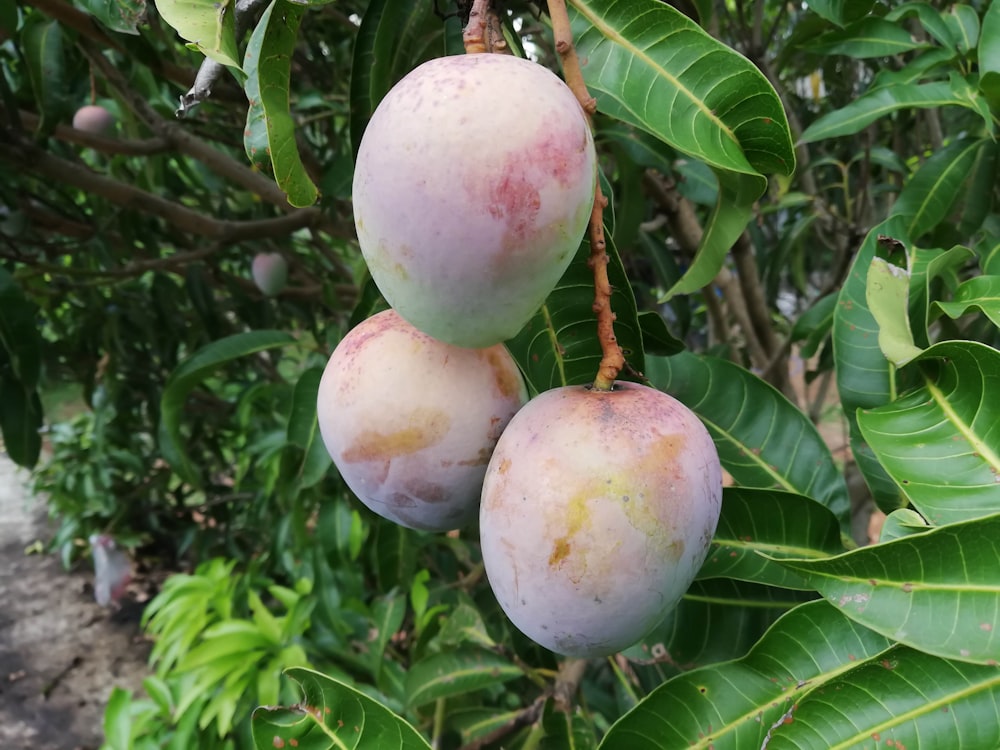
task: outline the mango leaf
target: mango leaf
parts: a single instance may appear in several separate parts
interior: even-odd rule
[[[809,46],[809,52],[825,55],[842,55],[859,59],[892,56],[924,46],[915,41],[907,29],[903,26],[875,16],[868,16],[848,25],[846,28],[822,35]]]
[[[414,664],[407,673],[406,682],[407,704],[412,707],[420,706],[438,699],[460,695],[503,683],[524,676],[522,669],[503,657],[489,650],[467,647],[433,654]]]
[[[955,4],[950,7],[943,17],[957,42],[956,46],[960,52],[965,53],[972,51],[978,44],[980,33],[980,24],[977,11],[970,5]]]
[[[37,462],[40,454],[42,441],[40,431],[43,424],[43,414],[42,405],[37,391],[33,389],[26,389],[22,383],[13,377],[5,376],[2,371],[2,357],[0,357],[0,434],[3,438],[3,448],[14,463],[25,468],[33,468]]]
[[[236,334],[213,342],[202,348],[182,363],[172,372],[165,385],[160,404],[161,416],[158,432],[159,446],[163,457],[186,482],[197,485],[201,482],[200,474],[187,455],[180,426],[188,393],[221,365],[236,359],[268,349],[295,343],[295,338],[289,334],[281,331],[258,330]]]
[[[1000,671],[995,667],[981,666],[946,660],[899,645],[858,666],[811,692],[779,722],[772,726],[766,746],[770,750],[844,750],[861,747],[915,748],[920,747],[991,748],[1000,743],[1000,723],[984,724],[977,718],[995,712],[1000,698]]]
[[[774,559],[779,557],[824,558],[844,551],[837,519],[827,508],[796,494],[728,486],[723,492],[722,512],[707,558],[697,575],[698,579],[725,577],[780,587],[806,590],[810,588],[805,579],[774,563]]]
[[[996,326],[1000,327],[1000,276],[994,275],[973,277],[962,283],[955,291],[952,301],[948,302],[934,301],[933,306],[950,317],[956,319],[972,310],[978,310],[989,318]]]
[[[561,279],[538,312],[513,339],[505,343],[518,363],[531,389],[538,392],[565,385],[577,385],[593,382],[603,353],[596,335],[596,318],[593,311],[594,293],[593,271],[587,263],[590,253],[590,243],[585,240]],[[623,265],[610,236],[607,236],[608,274],[612,288],[611,305],[616,315],[615,334],[629,364],[634,370],[642,372],[644,365],[643,344],[634,295]]]
[[[987,6],[983,19],[978,51],[978,60],[980,73],[979,86],[990,105],[995,109],[1000,109],[1000,5],[991,2]]]
[[[896,217],[874,227],[867,235],[855,258],[850,272],[840,291],[834,315],[833,344],[836,380],[842,405],[849,422],[852,452],[879,507],[887,513],[901,506],[903,502],[897,489],[857,430],[857,408],[873,408],[889,402],[894,395],[889,363],[881,351],[878,341],[878,325],[866,301],[867,276],[878,245],[897,241],[907,244],[904,219]]]
[[[675,397],[696,413],[706,425],[714,440],[724,467],[743,487],[774,488],[808,497],[830,509],[838,520],[844,532],[848,532],[849,499],[843,477],[834,464],[829,449],[810,420],[773,387],[734,363],[711,357],[682,353],[668,358],[650,357],[647,362],[646,373],[653,385]]]
[[[978,153],[969,178],[963,202],[959,207],[960,215],[958,226],[958,235],[967,237],[973,235],[984,225],[991,213],[993,203],[992,188],[995,183],[1000,159],[1000,144],[987,139]],[[997,82],[1000,84],[1000,75]]]
[[[906,183],[892,209],[890,216],[907,216],[906,231],[908,236],[918,238],[935,227],[947,217],[956,200],[962,193],[962,186],[969,177],[984,141],[980,139],[960,139],[949,144],[929,157]]]
[[[614,724],[598,747],[602,750],[668,750],[687,747],[741,750],[763,747],[769,729],[811,691],[815,691],[851,669],[857,663],[879,655],[892,644],[887,638],[849,620],[824,601],[803,604],[783,615],[742,659],[685,672],[664,683]]]
[[[290,444],[302,449],[302,453],[297,456],[300,460],[292,470],[301,488],[312,487],[324,477],[332,462],[320,436],[317,417],[317,397],[319,385],[323,372],[322,367],[313,367],[303,372],[297,380],[293,393],[291,410],[288,422],[287,439]]]
[[[915,247],[911,249],[908,260],[911,271],[911,282],[909,294],[909,302],[911,329],[918,344],[925,347],[930,345],[929,322],[938,316],[932,314],[933,310],[929,301],[937,293],[935,281],[942,277],[955,278],[961,267],[975,256],[970,249],[960,246],[955,246],[944,252],[938,249],[926,249]]]
[[[837,294],[831,293],[816,302],[795,321],[791,336],[793,342],[804,340],[800,353],[803,358],[808,358],[814,355],[818,350],[820,345],[831,333],[837,301]]]
[[[299,26],[306,9],[301,4],[282,0],[273,0],[261,17],[248,44],[244,59],[244,69],[247,76],[245,87],[250,104],[245,132],[245,147],[252,160],[259,164],[262,127],[266,132],[266,151],[269,155],[276,182],[285,193],[290,204],[297,207],[306,207],[315,203],[319,195],[301,160],[295,138],[295,123],[290,113],[289,84],[291,69],[291,59],[297,40]]]
[[[863,95],[844,107],[819,118],[804,131],[800,139],[803,144],[856,133],[868,125],[892,112],[906,108],[933,108],[952,105],[971,106],[969,102],[957,97],[949,83],[944,82],[920,83],[880,87]]]
[[[883,523],[879,538],[879,542],[885,542],[911,535],[915,533],[920,533],[930,530],[927,522],[920,514],[909,508],[902,508],[888,514]]]
[[[401,628],[406,612],[406,597],[395,592],[377,599],[372,606],[372,617],[374,632],[374,637],[369,639],[369,652],[372,662],[372,673],[377,684],[379,676],[385,657],[385,650],[390,640]]]
[[[206,56],[224,65],[239,69],[239,54],[235,37],[235,0],[154,0],[157,10],[162,19],[176,31],[180,37],[191,43]]]
[[[127,34],[138,35],[138,25],[146,21],[146,0],[82,0],[82,6],[105,26],[114,31]]]
[[[720,185],[716,205],[706,222],[703,233],[691,265],[681,278],[662,296],[664,302],[677,294],[690,294],[709,284],[721,268],[730,249],[745,228],[753,213],[754,202],[759,198],[766,186],[766,181],[759,177],[714,169]]]
[[[900,367],[919,355],[921,351],[915,344],[908,317],[908,296],[910,285],[910,275],[907,270],[880,258],[872,258],[866,281],[866,301],[878,327],[878,340],[880,349],[886,358],[896,366]]]
[[[945,341],[928,348],[912,365],[920,374],[921,386],[887,405],[859,412],[858,422],[863,434],[884,467],[916,509],[935,526],[1000,512],[1000,402],[995,397],[1000,391],[1000,352],[985,345],[969,341]]]
[[[824,560],[779,560],[780,564],[808,576],[811,584],[847,617],[885,636],[931,654],[967,662],[996,665],[1000,654],[1000,577],[996,566],[1000,555],[1000,514],[944,526],[878,545],[866,547]]]
[[[54,128],[58,121],[69,109],[65,94],[69,86],[64,74],[65,58],[62,26],[55,21],[42,21],[33,20],[26,23],[21,33],[23,52],[34,97],[41,116],[38,127],[39,133],[47,133]]]
[[[356,157],[363,133],[371,116],[378,104],[392,86],[414,67],[431,58],[445,53],[445,24],[434,12],[435,6],[422,0],[372,0],[364,14],[355,42],[351,72],[351,111],[350,131],[353,150]],[[459,25],[457,19],[451,19],[454,24]]]
[[[586,84],[597,99],[599,110],[650,132],[676,149],[719,169],[750,174],[777,172],[790,175],[794,168],[794,153],[784,109],[769,82],[751,62],[715,39],[676,9],[655,0],[571,0],[570,18]]]
[[[808,8],[822,17],[840,26],[844,26],[853,21],[866,15],[871,9],[874,4],[874,0],[808,0]]]
[[[667,677],[695,668],[744,656],[774,622],[786,612],[803,603],[817,598],[815,593],[790,590],[725,578],[695,580],[678,605],[661,624],[622,654],[636,664],[653,667],[661,682]],[[693,622],[700,623],[698,628],[690,627]]]
[[[255,746],[260,750],[297,747],[303,750],[386,750],[430,750],[430,745],[411,725],[375,700],[347,685],[310,669],[293,668],[284,672],[299,684],[304,696],[299,703],[288,707],[260,707],[254,711],[251,724]]]
[[[906,2],[890,10],[885,16],[886,21],[897,23],[911,16],[915,16],[928,34],[945,47],[954,48],[956,40],[952,37],[952,33],[944,19],[942,13],[928,3],[924,2]]]
[[[37,387],[41,369],[41,352],[42,340],[36,324],[38,309],[37,305],[28,299],[13,276],[4,269],[0,267],[0,347],[6,351],[7,359],[13,375],[28,392],[33,391]],[[4,358],[0,356],[0,374],[4,373],[2,367]]]

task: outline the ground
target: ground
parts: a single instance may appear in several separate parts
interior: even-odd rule
[[[49,537],[42,504],[31,501],[26,486],[28,474],[18,470],[0,451],[0,747],[12,750],[97,750],[103,741],[102,722],[104,706],[113,686],[136,690],[147,673],[148,644],[141,638],[135,613],[115,612],[98,607],[92,595],[92,571],[83,569],[67,574],[55,556],[25,553],[28,547]]]

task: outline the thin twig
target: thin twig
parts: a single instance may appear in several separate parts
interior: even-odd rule
[[[614,333],[615,315],[611,306],[612,288],[607,274],[608,258],[603,225],[603,213],[608,203],[598,180],[595,186],[595,198],[588,229],[591,251],[588,263],[594,275],[595,297],[593,309],[597,317],[598,338],[602,349],[602,358],[592,386],[595,390],[608,391],[612,389],[619,374],[625,365],[624,355]],[[573,91],[590,124],[591,116],[596,112],[597,102],[590,94],[585,83],[573,39],[565,0],[549,0],[548,4],[556,50],[560,57],[567,86]]]

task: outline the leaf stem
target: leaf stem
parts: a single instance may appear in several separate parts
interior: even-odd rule
[[[594,275],[595,297],[593,309],[597,317],[598,338],[602,349],[602,358],[592,387],[596,390],[609,392],[625,363],[623,353],[614,333],[614,322],[616,317],[611,306],[612,289],[607,272],[608,258],[603,225],[603,212],[608,203],[598,180],[595,189],[595,198],[588,230],[591,252],[587,262]],[[566,82],[577,98],[589,121],[596,110],[597,102],[589,93],[584,80],[577,53],[572,38],[572,33],[565,0],[549,0],[548,6],[551,19],[556,50],[560,57]]]
[[[489,53],[512,54],[503,34],[502,26],[493,4],[493,0],[474,0],[469,16],[469,20],[463,32],[463,41],[466,54]]]

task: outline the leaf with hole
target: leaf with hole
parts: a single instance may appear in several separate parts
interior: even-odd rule
[[[293,668],[284,672],[299,685],[304,697],[296,704],[288,707],[259,706],[253,713],[251,725],[256,748],[297,747],[306,750],[430,750],[430,745],[410,724],[377,701],[344,683],[309,669]]]

